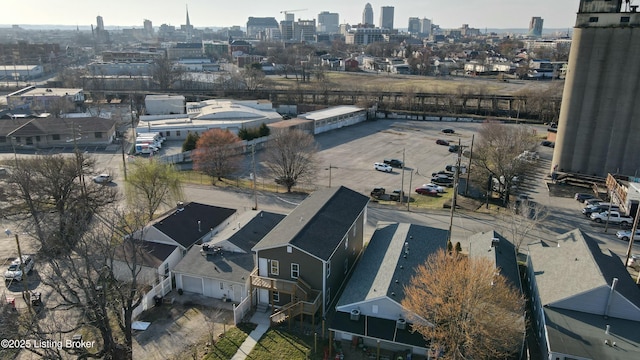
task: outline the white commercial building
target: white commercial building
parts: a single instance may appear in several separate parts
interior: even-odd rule
[[[298,118],[310,120],[314,121],[314,134],[317,134],[362,122],[367,119],[367,111],[356,106],[346,105],[344,106],[339,106],[311,112],[299,115]]]

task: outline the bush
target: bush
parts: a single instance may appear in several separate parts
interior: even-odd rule
[[[249,141],[257,138],[270,135],[270,129],[264,122],[260,127],[256,128],[249,128],[249,129],[242,127],[238,132],[238,136],[240,139]]]
[[[195,149],[196,147],[197,142],[199,138],[199,135],[195,133],[189,133],[186,138],[182,145],[182,152],[190,151]]]

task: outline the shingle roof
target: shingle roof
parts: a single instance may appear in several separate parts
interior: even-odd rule
[[[313,193],[299,205],[253,248],[254,251],[291,245],[316,257],[323,260],[328,260],[329,258],[362,211],[366,208],[369,198],[346,187],[340,187],[319,190]]]
[[[145,266],[156,268],[160,266],[177,247],[176,245],[165,244],[153,242],[143,241],[138,244],[141,248],[140,253],[136,255],[141,257],[135,261]],[[125,242],[123,245],[116,249],[115,257],[119,260],[125,261],[131,263],[133,258],[132,246],[133,246],[131,242]]]
[[[152,226],[157,229],[184,247],[189,248],[214,228],[225,222],[228,218],[236,212],[236,209],[231,209],[191,202],[184,205],[183,210],[176,210],[169,214],[157,220]]]
[[[500,273],[519,291],[522,292],[522,288],[517,261],[516,253],[514,245],[495,231],[476,233],[469,238],[470,243],[469,254],[472,257],[484,257],[494,262],[496,268],[500,269]],[[499,241],[496,247],[491,247],[493,238],[497,238]]]
[[[97,132],[106,132],[115,127],[116,120],[93,117],[87,118],[41,118],[33,119],[19,127],[17,127],[8,134],[11,136],[29,136],[55,134],[64,135],[81,135],[82,132],[92,133]]]
[[[615,290],[638,307],[640,307],[640,291],[631,279],[620,259],[608,250],[602,251],[594,240],[580,230],[577,229],[558,236],[555,242],[529,244],[529,252],[533,266],[540,299],[543,306],[551,304],[603,286],[610,287],[614,277],[619,279]]]
[[[378,298],[384,294],[391,299],[400,303],[404,297],[404,286],[408,284],[418,266],[425,263],[429,255],[440,249],[446,249],[447,231],[440,229],[405,223],[392,223],[380,225],[369,242],[356,268],[336,306],[341,306]]]
[[[196,245],[191,248],[183,259],[174,267],[174,272],[179,273],[213,279],[218,279],[240,283],[244,283],[247,278],[254,267],[254,256],[250,253],[241,253],[223,252],[217,255],[203,255],[200,251],[202,246]]]

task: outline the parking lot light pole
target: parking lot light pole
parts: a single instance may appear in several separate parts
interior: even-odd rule
[[[23,287],[22,296],[26,303],[29,311],[31,314],[31,307],[30,296],[28,296],[28,277],[23,260],[21,250],[18,234],[14,234],[20,262],[20,268],[22,272],[22,277],[21,282],[23,283]],[[12,233],[10,229],[6,229],[5,231],[6,235],[11,237]]]

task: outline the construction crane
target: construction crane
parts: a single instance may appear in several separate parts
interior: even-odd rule
[[[294,9],[292,10],[286,10],[280,11],[281,14],[285,14],[285,16],[290,13],[296,12],[299,11],[305,11],[309,9]]]

